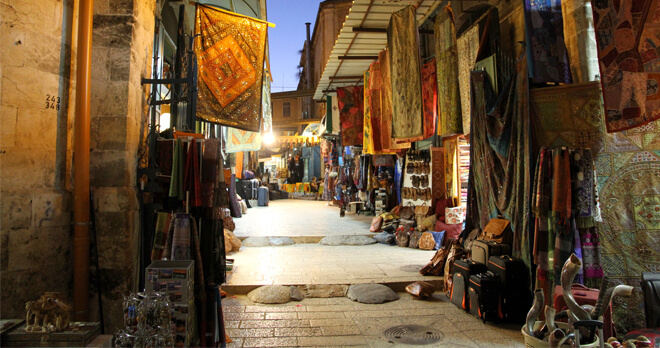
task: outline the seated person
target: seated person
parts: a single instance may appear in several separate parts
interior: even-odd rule
[[[318,182],[316,177],[313,177],[311,182],[310,183],[310,191],[313,193],[318,193],[319,187],[319,182]]]

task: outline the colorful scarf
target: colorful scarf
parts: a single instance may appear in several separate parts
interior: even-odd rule
[[[582,247],[582,258],[584,274],[584,284],[591,288],[600,288],[600,284],[604,275],[601,250],[598,231],[595,227],[589,228],[579,229],[580,238]]]
[[[200,189],[201,187],[201,205],[204,207],[210,208],[214,206],[215,197],[214,196],[216,183],[218,182],[218,157],[219,139],[206,139],[204,142],[204,146],[202,160]]]
[[[337,96],[340,113],[340,118],[342,141],[342,146],[348,146],[352,145],[359,146],[363,145],[364,112],[363,110],[364,104],[363,100],[364,94],[362,85],[355,87],[341,87],[337,88]]]
[[[171,214],[167,212],[158,212],[157,214],[155,230],[151,257],[151,261],[161,260],[168,238],[168,234],[172,218]]]
[[[189,200],[188,204],[192,207],[197,207],[201,205],[201,192],[200,183],[199,158],[197,144],[194,138],[190,140],[188,155],[186,161],[184,176],[184,192],[189,192]]]
[[[172,236],[171,253],[170,260],[191,260],[191,252],[190,248],[191,244],[191,233],[190,218],[189,214],[181,213],[176,213],[174,221],[174,228]]]
[[[590,149],[575,149],[572,154],[572,159],[573,167],[571,172],[573,185],[573,200],[572,204],[576,217],[576,221],[578,228],[589,228],[594,226],[594,205],[595,201],[594,190],[595,186],[594,181],[594,169],[592,157]]]
[[[567,219],[571,218],[571,203],[572,199],[570,162],[569,157],[569,151],[565,148],[553,150],[553,181],[552,204],[552,217],[557,220],[559,224],[565,224]]]

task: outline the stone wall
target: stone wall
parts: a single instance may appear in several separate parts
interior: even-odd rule
[[[60,291],[70,298],[72,282],[72,231],[71,158],[73,139],[73,96],[76,90],[70,83],[71,67],[75,67],[75,47],[72,54],[71,38],[75,38],[76,19],[73,0],[0,0],[0,39],[3,45],[0,75],[0,130],[0,188],[2,215],[0,223],[2,307],[1,318],[22,317],[24,303],[37,297],[45,291]],[[151,75],[151,54],[153,43],[155,0],[95,0],[92,55],[90,179],[95,196],[96,229],[98,234],[102,289],[107,330],[113,331],[122,321],[121,300],[129,291],[137,290],[139,217],[138,193],[136,189],[137,151],[146,116],[146,89],[141,86],[140,79]],[[91,320],[98,320],[96,297],[90,300]],[[91,295],[98,293],[92,280]]]
[[[94,205],[99,243],[99,262],[106,328],[111,330],[122,324],[121,299],[131,291],[137,291],[138,269],[139,206],[136,174],[139,142],[147,112],[146,96],[148,86],[143,87],[140,83],[141,77],[151,77],[151,54],[153,45],[155,0],[95,0],[92,57],[94,63],[92,73],[90,180],[95,196]],[[96,302],[97,289],[93,289],[90,307],[93,317],[98,317]]]
[[[24,302],[38,298],[44,291],[59,291],[68,296],[72,281],[71,243],[72,239],[71,220],[72,201],[67,179],[70,173],[71,135],[69,88],[73,0],[26,0],[20,1],[0,0],[0,40],[3,48],[1,52],[0,91],[0,193],[1,200],[0,245],[2,319],[24,317]]]

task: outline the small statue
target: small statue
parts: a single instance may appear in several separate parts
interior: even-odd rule
[[[70,307],[60,299],[60,294],[55,292],[45,292],[38,300],[27,302],[25,306],[26,310],[26,323],[25,332],[59,332],[68,329],[70,321]]]

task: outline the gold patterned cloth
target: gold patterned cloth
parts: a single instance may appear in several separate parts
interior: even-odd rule
[[[264,58],[267,23],[262,21],[198,4],[196,11],[195,34],[202,34],[193,43],[198,65],[198,86],[197,117],[209,122],[254,132],[259,132],[261,123],[262,91]]]
[[[392,127],[393,123],[392,112],[392,89],[390,73],[389,55],[386,49],[379,53],[379,59],[381,79],[381,88],[380,95],[381,101],[380,134],[381,144],[384,151],[401,149],[406,148],[410,148],[410,143],[396,143],[392,137]]]
[[[400,141],[420,137],[423,133],[423,114],[421,80],[421,66],[419,52],[419,40],[415,15],[415,10],[412,6],[408,6],[393,13],[388,26],[387,33],[392,95],[392,137]]]
[[[463,121],[461,117],[458,69],[457,45],[453,14],[450,6],[446,6],[443,10],[438,12],[435,21],[434,28],[438,89],[438,110],[440,122],[439,135],[445,136],[463,133]]]
[[[464,32],[457,40],[458,66],[458,73],[461,107],[462,123],[463,129],[465,134],[469,133],[470,127],[471,106],[470,99],[470,71],[473,70],[476,62],[480,39],[479,31],[480,31],[479,24],[477,23]]]

